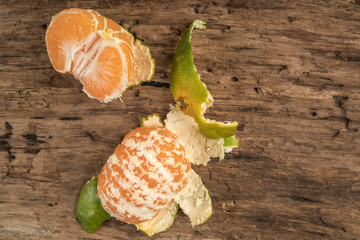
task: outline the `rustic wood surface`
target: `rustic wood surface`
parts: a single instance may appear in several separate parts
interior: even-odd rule
[[[167,232],[156,235],[153,239],[360,239],[360,0],[318,1],[232,0],[198,1],[74,1],[10,1],[0,0],[0,239],[148,239],[134,227],[112,219],[91,235],[83,231],[75,216],[75,208],[81,187],[93,176],[98,174],[105,161],[128,131],[137,127],[141,118],[155,112],[164,117],[173,101],[168,86],[172,58],[181,34],[193,20],[198,18],[208,22],[206,31],[195,30],[192,38],[195,62],[200,75],[215,99],[214,105],[206,114],[211,119],[239,121],[237,135],[241,145],[222,161],[213,160],[206,166],[194,166],[212,195],[214,214],[205,224],[192,228],[188,219],[183,213],[178,214],[174,224]],[[52,16],[61,10],[76,7],[96,10],[121,24],[150,46],[156,63],[156,70],[153,83],[127,90],[122,99],[104,104],[88,98],[81,90],[81,84],[70,75],[57,73],[52,67],[48,58],[44,39],[46,30]]]

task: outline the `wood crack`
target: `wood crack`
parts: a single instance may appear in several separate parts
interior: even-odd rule
[[[169,83],[162,82],[152,81],[150,82],[144,82],[140,85],[145,86],[150,86],[158,88],[167,88],[171,87],[169,85]]]
[[[11,163],[15,158],[15,154],[14,156],[11,151],[12,150],[12,146],[10,144],[8,140],[13,136],[13,129],[12,125],[8,122],[6,120],[5,125],[5,133],[2,135],[0,135],[0,151],[4,151],[8,153],[8,159]],[[10,167],[8,166],[7,166],[8,168]]]
[[[334,95],[333,98],[335,102],[336,106],[340,108],[342,112],[342,118],[345,123],[345,127],[347,131],[352,132],[356,132],[359,130],[355,128],[350,128],[350,124],[351,120],[348,116],[346,105],[346,101],[347,102],[349,98],[348,96],[338,95]],[[336,137],[338,135],[337,133]]]

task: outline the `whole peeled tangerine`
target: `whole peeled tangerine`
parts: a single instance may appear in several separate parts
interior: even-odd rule
[[[98,195],[104,209],[112,216],[123,222],[137,224],[151,219],[162,209],[166,208],[173,200],[174,195],[184,188],[189,181],[190,163],[186,155],[184,145],[180,139],[174,134],[164,127],[148,127],[144,126],[133,130],[126,135],[122,142],[115,150],[115,154],[111,155],[102,169],[98,179]]]

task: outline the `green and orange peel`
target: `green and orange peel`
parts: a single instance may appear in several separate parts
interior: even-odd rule
[[[195,67],[192,54],[192,46],[190,40],[192,31],[194,28],[201,29],[205,29],[205,22],[201,20],[195,20],[184,33],[177,47],[173,62],[170,78],[170,90],[177,105],[181,110],[185,114],[192,117],[198,126],[198,130],[205,138],[216,139],[232,137],[234,135],[238,125],[237,122],[222,123],[206,119],[204,116],[206,109],[212,105],[213,99],[210,93],[207,89],[205,85],[200,79]]]

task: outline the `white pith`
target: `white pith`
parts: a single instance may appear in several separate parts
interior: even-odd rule
[[[159,127],[163,127],[164,125],[161,120],[159,116],[156,114],[152,114],[154,115],[147,116],[147,117],[142,119],[142,123],[141,121],[142,126],[150,126]]]
[[[176,135],[185,143],[185,147],[186,151],[189,156],[190,162],[197,165],[201,164],[206,165],[210,158],[219,158],[221,161],[224,157],[224,146],[223,148],[224,140],[222,139],[209,139],[201,135],[198,131],[197,125],[192,117],[186,115],[174,105],[171,110],[167,115],[167,119],[164,121],[166,127]]]
[[[199,175],[198,175],[191,169],[190,174],[189,182],[186,187],[176,194],[174,195],[174,199],[176,203],[178,203],[183,212],[190,218],[192,226],[196,225],[201,224],[205,221],[211,216],[212,212],[212,204],[210,196],[207,189],[203,184]]]

